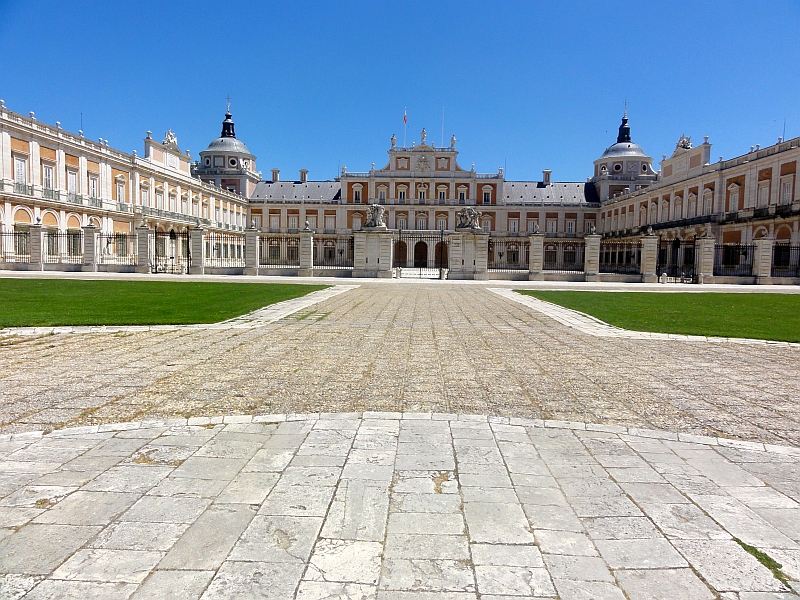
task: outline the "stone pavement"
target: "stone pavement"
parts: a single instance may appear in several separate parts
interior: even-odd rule
[[[800,384],[800,347],[601,337],[562,324],[535,309],[490,292],[485,285],[442,282],[365,282],[357,287],[258,328],[211,328],[7,337],[0,341],[0,433],[6,433],[147,419],[245,413],[342,412],[373,410],[464,413],[602,423],[800,446],[800,406],[797,401]]]
[[[0,448],[0,598],[53,599],[241,598],[390,600],[508,600],[524,598],[639,600],[789,600],[800,570],[800,450],[688,437],[653,431],[465,415],[368,413],[359,414],[243,416],[123,424],[4,436]],[[733,539],[737,537],[783,564],[783,583]]]

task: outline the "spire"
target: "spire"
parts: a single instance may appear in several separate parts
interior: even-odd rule
[[[228,95],[227,100],[227,109],[225,115],[225,119],[222,124],[222,128],[221,137],[230,137],[235,138],[234,124],[232,120],[232,115],[230,111],[230,98]]]
[[[619,128],[619,132],[617,140],[617,143],[631,142],[630,130],[630,126],[628,124],[627,111],[625,110],[622,122]]]

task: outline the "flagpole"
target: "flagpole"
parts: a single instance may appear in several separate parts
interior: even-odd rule
[[[406,145],[406,141],[407,121],[407,115],[406,108],[404,108],[404,135],[403,146],[405,149]]]

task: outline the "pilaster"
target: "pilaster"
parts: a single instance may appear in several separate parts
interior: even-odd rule
[[[753,264],[753,274],[756,278],[756,284],[765,284],[770,282],[771,278],[772,259],[773,255],[774,241],[772,238],[762,238],[754,241],[755,249],[755,254]]]
[[[136,273],[147,273],[151,271],[150,258],[150,237],[151,229],[144,224],[136,229],[137,237],[137,254]]]
[[[305,230],[300,232],[299,253],[299,275],[305,277],[309,277],[313,276],[314,261],[313,250],[313,233],[309,230]]]
[[[81,227],[83,234],[83,248],[84,254],[82,271],[91,272],[97,271],[97,257],[98,235],[99,231],[97,227],[93,225]]]
[[[711,234],[707,234],[695,239],[695,267],[696,279],[698,284],[704,284],[713,283],[714,275],[715,239]]]
[[[659,242],[659,238],[651,234],[641,238],[641,249],[640,270],[643,283],[657,283],[658,279],[657,269]]]
[[[44,236],[44,230],[40,224],[33,224],[29,226],[30,242],[30,270],[43,270]]]

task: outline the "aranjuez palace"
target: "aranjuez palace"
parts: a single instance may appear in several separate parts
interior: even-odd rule
[[[670,157],[665,154],[655,171],[653,160],[634,141],[625,115],[615,142],[602,152],[585,182],[554,182],[546,169],[540,181],[508,181],[502,169],[490,174],[461,166],[455,136],[445,148],[430,144],[423,129],[419,142],[402,148],[392,135],[387,160],[357,173],[343,168],[334,180],[313,181],[303,169],[296,180],[282,180],[276,168],[266,180],[256,166],[257,159],[237,136],[229,108],[220,133],[195,160],[169,130],[160,142],[147,131],[142,155],[114,150],[103,140],[94,141],[38,120],[9,110],[0,103],[0,269],[12,269],[354,276],[639,281],[672,280],[689,282],[800,283],[800,198],[796,183],[800,138],[782,141],[729,160],[712,162],[709,139],[696,146],[682,135]]]

